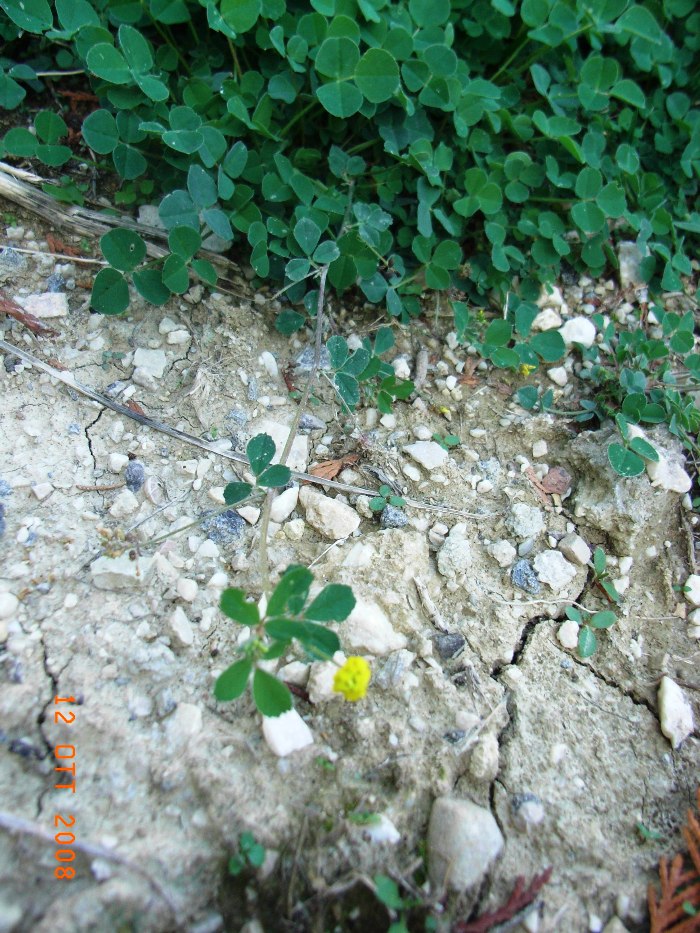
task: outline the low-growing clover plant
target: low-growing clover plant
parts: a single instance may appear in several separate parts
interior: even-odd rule
[[[459,436],[451,434],[443,435],[435,432],[432,436],[432,440],[439,444],[444,449],[449,451],[451,449],[460,446],[461,442]]]
[[[329,584],[309,603],[309,595],[314,575],[306,567],[292,566],[283,574],[263,609],[251,601],[243,590],[234,587],[223,591],[220,602],[221,611],[230,619],[250,629],[250,636],[239,649],[242,656],[223,672],[215,683],[214,692],[217,700],[230,701],[242,696],[252,676],[252,694],[257,709],[265,716],[277,716],[292,708],[291,693],[286,685],[259,666],[259,662],[279,658],[296,639],[311,659],[329,660],[341,647],[336,633],[324,624],[331,621],[342,622],[352,612],[356,601],[350,587],[340,584]]]
[[[415,389],[413,381],[397,378],[391,365],[379,358],[394,346],[394,337],[391,328],[382,326],[377,333],[373,342],[366,337],[361,345],[351,353],[347,341],[341,336],[332,336],[327,343],[333,375],[333,385],[348,410],[353,411],[363,398],[368,405],[374,404],[383,413],[390,414],[394,401],[407,399]]]
[[[171,245],[168,258],[101,272],[93,306],[114,314],[124,303],[126,276],[149,302],[180,293],[193,273],[213,282],[212,269],[196,266],[193,245],[215,233],[221,245],[234,245],[258,276],[283,282],[293,303],[302,301],[313,270],[327,265],[329,284],[339,293],[354,288],[404,322],[419,314],[422,290],[459,288],[477,305],[516,288],[523,301],[536,300],[542,282],[555,281],[564,263],[595,278],[616,261],[617,238],[635,239],[644,256],[641,273],[655,290],[678,290],[700,231],[697,190],[700,144],[697,97],[697,55],[700,44],[700,15],[693,0],[594,2],[587,0],[475,0],[316,0],[309,5],[280,0],[146,0],[142,3],[105,3],[88,0],[0,0],[0,107],[12,110],[46,89],[46,79],[93,93],[99,102],[67,144],[62,116],[38,114],[34,134],[15,126],[0,138],[0,158],[41,160],[61,168],[75,158],[118,175],[122,203],[155,202],[167,231],[191,230],[192,239]],[[522,337],[491,331],[485,350],[496,365],[513,366]],[[543,358],[531,340],[528,367]]]
[[[370,499],[369,504],[369,508],[374,512],[381,513],[388,505],[399,508],[403,507],[406,503],[404,498],[393,494],[392,489],[387,485],[381,485],[379,489],[379,495]]]
[[[252,438],[246,446],[246,454],[248,458],[251,471],[255,475],[255,488],[248,482],[236,481],[228,483],[224,488],[223,496],[227,506],[241,503],[251,495],[256,487],[263,489],[283,487],[289,483],[291,476],[290,468],[282,464],[271,464],[276,452],[275,443],[268,434],[259,434]]]

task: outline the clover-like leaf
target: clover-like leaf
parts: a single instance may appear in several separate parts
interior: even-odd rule
[[[220,598],[220,607],[223,613],[233,620],[247,626],[253,626],[258,624],[260,620],[259,611],[256,604],[248,601],[246,592],[237,588],[228,588],[223,591]]]
[[[275,677],[258,668],[254,673],[253,682],[253,696],[255,704],[260,713],[268,717],[276,717],[292,708],[292,701],[289,689]]]
[[[271,437],[267,434],[261,433],[252,438],[248,443],[246,449],[246,453],[252,470],[256,477],[259,477],[272,461],[276,451],[275,444]]]
[[[214,688],[214,695],[218,701],[230,701],[239,697],[245,691],[252,668],[252,663],[247,657],[231,664],[217,679]]]

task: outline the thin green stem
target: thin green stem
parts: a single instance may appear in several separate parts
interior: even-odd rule
[[[312,109],[317,106],[317,102],[314,98],[307,106],[303,108],[280,130],[278,134],[280,138],[286,138],[290,129]]]
[[[243,79],[242,78],[242,71],[235,47],[231,38],[227,36],[227,39],[229,48],[233,62],[235,72],[239,80]]]

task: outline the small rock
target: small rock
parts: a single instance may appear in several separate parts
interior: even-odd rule
[[[550,586],[555,593],[561,593],[576,576],[576,569],[564,556],[559,550],[545,550],[536,556],[534,560],[534,568],[538,576],[539,581]]]
[[[15,296],[15,301],[28,313],[40,318],[49,318],[62,317],[68,315],[69,311],[67,297],[65,293],[48,292],[40,295],[20,296]]]
[[[156,392],[158,387],[157,380],[144,369],[138,367],[134,369],[132,376],[132,381],[137,385],[145,389],[149,392]]]
[[[513,816],[513,820],[517,828],[527,831],[533,826],[539,825],[544,819],[545,811],[542,801],[536,794],[529,792],[518,794],[514,794],[511,799],[511,809]]]
[[[678,748],[682,743],[693,731],[694,725],[692,708],[680,687],[667,676],[663,676],[658,692],[658,707],[661,731],[670,741],[674,749]]]
[[[620,284],[623,289],[629,286],[642,286],[644,283],[641,273],[641,264],[644,257],[635,241],[621,241],[618,245],[619,275]]]
[[[111,453],[108,462],[110,472],[117,474],[130,462],[128,456],[118,453]]]
[[[474,779],[483,783],[489,783],[495,779],[498,773],[500,757],[498,740],[495,734],[489,732],[480,739],[473,751],[469,763],[469,772]]]
[[[519,559],[513,566],[511,570],[511,579],[514,584],[528,593],[532,595],[536,595],[540,593],[541,587],[540,583],[530,563],[524,559]]]
[[[307,374],[311,372],[313,367],[315,355],[315,351],[313,347],[307,347],[301,353],[297,359],[295,365],[295,369],[298,374]],[[320,356],[320,369],[326,370],[331,368],[331,363],[330,354],[326,346],[322,346]]]
[[[55,272],[48,276],[46,283],[47,292],[59,293],[65,290],[66,286],[66,280],[62,274]]]
[[[542,440],[539,440],[532,444],[532,452],[533,458],[540,458],[546,456],[548,452],[548,446],[546,441]]]
[[[144,483],[145,479],[145,470],[143,464],[135,460],[129,462],[125,472],[125,480],[127,489],[134,493],[140,490]]]
[[[387,504],[381,513],[380,520],[380,527],[383,529],[404,527],[408,522],[408,516],[401,508]]]
[[[569,319],[559,330],[567,348],[571,348],[574,344],[578,344],[588,349],[595,342],[596,332],[596,328],[592,321],[585,317],[578,316]]]
[[[574,620],[566,620],[559,628],[557,634],[557,639],[564,648],[571,650],[575,649],[578,644],[578,640],[579,626]]]
[[[361,520],[356,511],[348,505],[340,501],[324,495],[308,487],[303,487],[299,494],[299,500],[306,513],[306,521],[321,534],[330,540],[339,540],[348,537],[359,527]]]
[[[14,616],[20,604],[18,598],[13,594],[8,592],[0,593],[0,619],[5,620]]]
[[[582,537],[574,533],[570,533],[559,541],[559,549],[566,558],[576,564],[583,566],[587,565],[592,556],[591,550]]]
[[[320,662],[314,662],[309,667],[307,685],[307,690],[311,703],[316,704],[323,703],[333,700],[340,700],[342,695],[333,690],[334,679],[339,667],[345,663],[346,658],[341,652],[337,652],[332,661]]]
[[[299,495],[299,486],[292,486],[279,494],[273,501],[270,512],[270,517],[272,521],[281,524],[289,517],[297,506]]]
[[[300,419],[299,426],[299,430],[306,431],[325,430],[326,426],[325,422],[309,413],[303,413]]]
[[[238,539],[246,526],[244,519],[234,510],[227,510],[227,511],[214,515],[204,520],[201,524],[203,530],[211,540],[220,545],[227,545]]]
[[[250,525],[255,525],[259,519],[261,510],[253,506],[244,506],[237,510],[239,515]]]
[[[114,590],[129,589],[143,585],[147,579],[153,564],[153,558],[142,556],[132,561],[126,553],[115,558],[104,556],[97,558],[90,567],[94,585],[100,589]]]
[[[453,657],[462,649],[466,642],[464,637],[457,633],[445,633],[434,636],[433,641],[440,657],[445,661]]]
[[[160,334],[165,335],[179,328],[178,327],[177,323],[170,318],[166,316],[160,321],[158,329]]]
[[[692,480],[681,464],[670,460],[661,454],[658,462],[646,461],[646,471],[654,487],[683,494],[688,493],[692,486]]]
[[[517,555],[517,551],[510,542],[505,539],[501,539],[488,546],[488,552],[497,562],[503,569],[512,565]]]
[[[184,329],[178,329],[167,334],[166,338],[168,345],[181,346],[189,343],[192,338],[190,332]]]
[[[555,286],[542,286],[540,294],[537,300],[537,306],[541,308],[549,307],[558,308],[567,307],[561,291],[559,287]]]
[[[700,575],[692,574],[686,579],[684,586],[684,595],[687,601],[694,607],[700,607]]]
[[[192,645],[194,640],[194,634],[192,626],[187,616],[181,607],[177,607],[169,617],[168,622],[168,627],[177,644],[183,647],[188,647]]]
[[[506,520],[506,524],[516,537],[521,539],[534,538],[538,536],[545,528],[543,513],[539,508],[528,505],[524,503],[515,503],[511,508],[509,516]]]
[[[166,735],[171,746],[178,748],[187,745],[189,741],[201,732],[203,723],[202,711],[198,706],[188,703],[180,703],[165,724]]]
[[[559,328],[562,324],[562,319],[560,315],[554,308],[546,307],[541,310],[534,319],[531,326],[531,330],[541,332]]]
[[[490,811],[469,801],[448,797],[440,797],[435,800],[431,813],[427,839],[429,871],[431,886],[436,893],[446,887],[459,891],[476,888],[482,881],[494,860],[502,850],[504,841],[497,823]]]
[[[472,553],[470,544],[462,534],[455,534],[456,525],[440,548],[437,555],[437,567],[440,574],[449,578],[454,578],[464,575],[468,570],[472,561]]]
[[[269,351],[265,350],[260,354],[259,361],[264,367],[268,374],[273,379],[277,379],[279,375],[278,365],[273,355]]]
[[[392,652],[406,647],[407,641],[405,636],[395,631],[384,612],[377,603],[358,600],[354,609],[342,626],[344,644],[354,652],[359,654],[367,653],[379,656],[385,656]]]
[[[134,353],[133,363],[135,367],[144,371],[154,378],[159,380],[163,375],[167,364],[166,353],[161,349],[151,349],[137,348]]]
[[[562,366],[558,367],[554,367],[547,370],[547,375],[550,380],[560,387],[566,386],[568,381],[568,374],[566,369]]]
[[[54,488],[51,483],[46,482],[37,484],[31,487],[33,493],[38,500],[42,501],[48,497],[53,492]]]
[[[276,717],[270,717],[264,716],[262,728],[264,739],[272,752],[279,757],[283,757],[314,743],[312,732],[296,710],[291,709]]]
[[[185,577],[180,577],[177,582],[176,587],[177,594],[184,600],[188,602],[192,602],[196,598],[199,588],[196,581]]]
[[[368,840],[376,844],[387,843],[391,845],[397,845],[401,840],[401,835],[391,820],[385,814],[379,814],[374,822],[363,827],[362,834]]]
[[[434,441],[418,441],[410,445],[405,446],[402,450],[429,472],[443,465],[448,457],[448,451]]]
[[[122,520],[136,511],[139,506],[139,502],[131,491],[124,489],[115,499],[109,511],[110,515],[118,520]]]

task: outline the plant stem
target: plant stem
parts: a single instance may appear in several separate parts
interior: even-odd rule
[[[280,138],[284,138],[288,135],[288,131],[312,109],[318,103],[314,98],[307,106],[303,108],[280,130],[278,134]]]
[[[236,73],[239,80],[243,79],[242,78],[242,72],[240,64],[235,47],[231,38],[227,37],[229,47],[234,65],[234,69]]]

